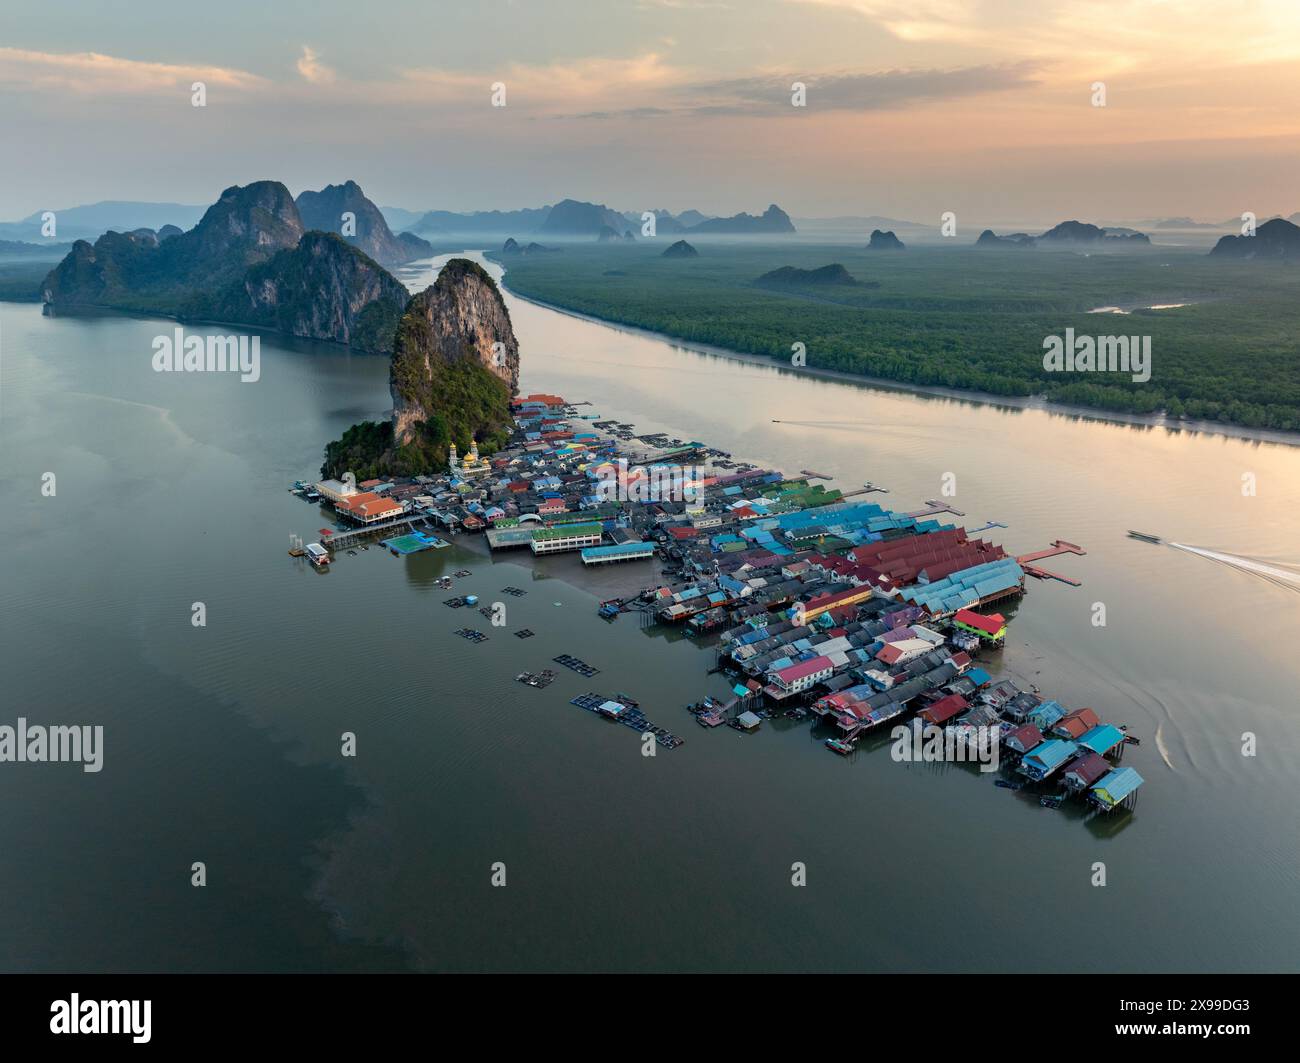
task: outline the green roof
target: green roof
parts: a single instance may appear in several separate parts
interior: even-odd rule
[[[620,511],[619,505],[615,503],[607,503],[579,512],[558,514],[546,517],[549,524],[558,524],[589,523],[593,521],[617,516]]]
[[[603,526],[598,523],[585,523],[587,524],[566,525],[558,527],[537,529],[532,536],[532,541],[543,541],[576,536],[599,535],[603,534]]]

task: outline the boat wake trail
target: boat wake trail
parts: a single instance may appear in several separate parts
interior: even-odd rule
[[[1265,563],[1255,559],[1170,541],[1169,546],[1204,557],[1255,575],[1278,587],[1300,593],[1300,572],[1294,571]]]
[[[1158,724],[1154,733],[1154,738],[1158,752],[1163,760],[1170,769],[1174,768],[1168,749],[1163,739],[1163,731],[1164,723]]]

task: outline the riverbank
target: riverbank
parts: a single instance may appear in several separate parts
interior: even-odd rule
[[[977,406],[989,406],[1012,410],[1035,410],[1065,418],[1148,428],[1161,428],[1168,432],[1214,435],[1300,448],[1300,432],[1260,429],[1214,421],[1170,418],[1164,414],[1141,415],[1055,402],[1041,395],[1025,397],[1003,396],[988,392],[927,385],[914,385],[883,378],[809,366],[798,368],[781,364],[770,358],[688,340],[636,326],[613,321],[533,297],[509,286],[507,266],[492,252],[483,251],[482,255],[502,270],[501,282],[513,297],[551,311],[628,334],[666,342],[685,350],[765,367],[793,377],[822,379],[867,388],[946,400]]]

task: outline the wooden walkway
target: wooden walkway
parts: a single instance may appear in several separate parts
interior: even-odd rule
[[[965,516],[964,512],[958,510],[946,503],[934,499],[926,500],[926,508],[904,514],[915,519],[945,512],[958,516]]]
[[[888,489],[878,486],[871,482],[866,482],[862,488],[842,493],[842,498],[849,498],[877,492],[884,493],[888,493]]]
[[[322,537],[320,541],[322,546],[332,550],[357,542],[378,532],[404,527],[414,531],[417,524],[423,527],[429,526],[425,517],[415,516],[382,523],[362,526],[352,530]]]
[[[1019,556],[1015,559],[1027,574],[1039,579],[1055,579],[1068,585],[1077,587],[1082,585],[1080,581],[1036,566],[1033,562],[1055,556],[1068,553],[1079,555],[1086,555],[1086,551],[1078,546],[1063,540],[1055,540],[1050,548]]]

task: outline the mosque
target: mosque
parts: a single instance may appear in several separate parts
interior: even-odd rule
[[[491,466],[487,459],[483,458],[479,454],[476,440],[472,440],[470,450],[463,460],[459,458],[455,441],[451,442],[449,448],[449,472],[453,477],[470,478],[485,475],[491,473]]]

